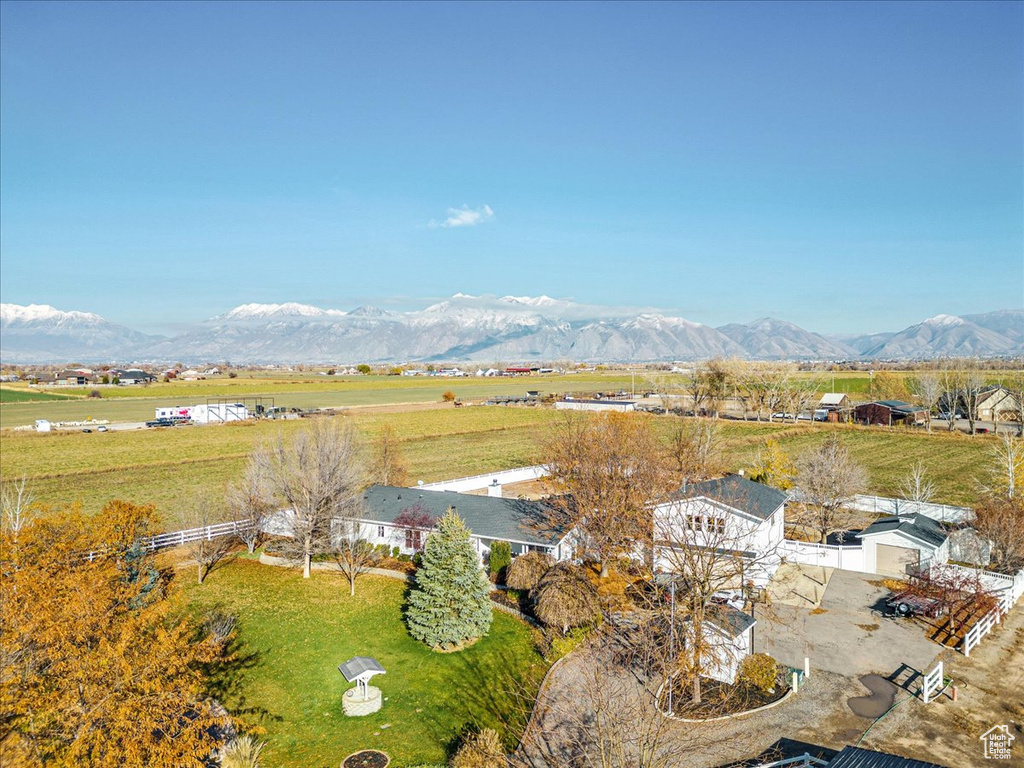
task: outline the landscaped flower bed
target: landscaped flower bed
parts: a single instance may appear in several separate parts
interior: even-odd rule
[[[707,719],[735,715],[765,706],[781,699],[789,692],[789,687],[781,683],[777,684],[773,692],[766,692],[759,688],[740,681],[732,685],[708,678],[701,678],[701,704],[692,704],[692,691],[688,682],[673,681],[672,702],[672,714],[678,717],[689,719]],[[662,693],[662,706],[668,711],[668,687]]]

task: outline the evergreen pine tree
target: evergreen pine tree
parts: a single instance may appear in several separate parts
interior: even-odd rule
[[[489,597],[490,585],[480,566],[479,559],[470,539],[470,531],[453,509],[449,508],[427,539],[418,571],[408,599],[407,624],[413,637],[439,650],[456,648],[486,634],[491,626],[492,612]]]

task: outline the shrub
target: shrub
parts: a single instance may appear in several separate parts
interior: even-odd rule
[[[508,587],[519,590],[532,590],[537,584],[541,578],[551,567],[554,563],[554,559],[549,554],[538,552],[529,552],[515,558],[507,570],[505,582]]]
[[[237,372],[232,371],[228,373],[229,380],[230,379],[238,378],[237,377]]]
[[[408,598],[407,622],[411,636],[438,650],[453,650],[489,632],[493,616],[489,595],[490,586],[479,566],[479,559],[470,537],[470,531],[453,509],[449,509],[426,541],[421,565]]]
[[[596,622],[600,613],[600,606],[596,588],[581,568],[570,563],[562,562],[551,567],[539,581],[532,594],[535,605],[535,615],[547,626],[561,627],[563,634],[573,627],[578,627]]]
[[[489,569],[491,574],[495,581],[500,581],[505,574],[503,572],[512,563],[511,548],[510,543],[503,541],[496,541],[491,544],[489,560]]]
[[[454,392],[450,390],[446,390],[442,395],[442,400],[445,402],[453,402],[456,400],[456,396]]]
[[[451,760],[451,768],[505,768],[507,761],[505,753],[498,734],[494,729],[485,728],[476,733],[469,734],[465,739]]]
[[[371,367],[367,364],[361,364],[357,366],[357,371],[362,374],[366,375],[371,373]]]
[[[418,568],[422,565],[423,559],[422,552],[417,552],[413,554],[411,560],[412,564]]]
[[[768,654],[758,653],[746,657],[742,660],[738,676],[739,680],[759,689],[765,693],[770,693],[774,690],[779,673],[779,663]]]
[[[101,391],[97,389],[92,389],[89,394],[89,398],[100,398],[103,396],[102,395]]]
[[[258,742],[253,736],[243,735],[231,741],[218,752],[218,761],[221,768],[260,768],[260,756],[264,746],[264,742]]]
[[[413,560],[410,555],[402,553],[397,555],[398,561],[402,563],[409,563]]]
[[[379,557],[387,557],[390,555],[391,551],[387,544],[382,543],[375,546],[375,551]]]
[[[578,627],[571,630],[568,634],[551,638],[548,652],[544,654],[546,659],[552,663],[566,656],[584,642],[589,636],[591,632],[591,627]]]
[[[401,552],[400,547],[396,546],[394,546],[392,550],[392,557],[396,559],[400,556]]]

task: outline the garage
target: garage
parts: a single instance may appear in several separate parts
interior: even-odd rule
[[[878,574],[893,576],[907,576],[907,565],[914,566],[919,564],[920,554],[918,549],[878,543],[876,547],[876,569]]]
[[[864,546],[864,571],[890,576],[906,577],[912,567],[927,567],[931,564],[947,562],[948,554],[948,535],[941,523],[919,514],[906,514],[879,518],[857,535]]]

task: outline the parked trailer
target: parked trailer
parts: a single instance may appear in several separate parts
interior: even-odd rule
[[[173,406],[171,407],[157,407],[155,410],[155,417],[157,420],[166,419],[173,421],[186,421],[191,420],[193,407],[191,406]]]
[[[191,421],[200,424],[207,424],[246,420],[253,416],[250,412],[242,403],[217,403],[213,404],[202,404],[191,407]]]

